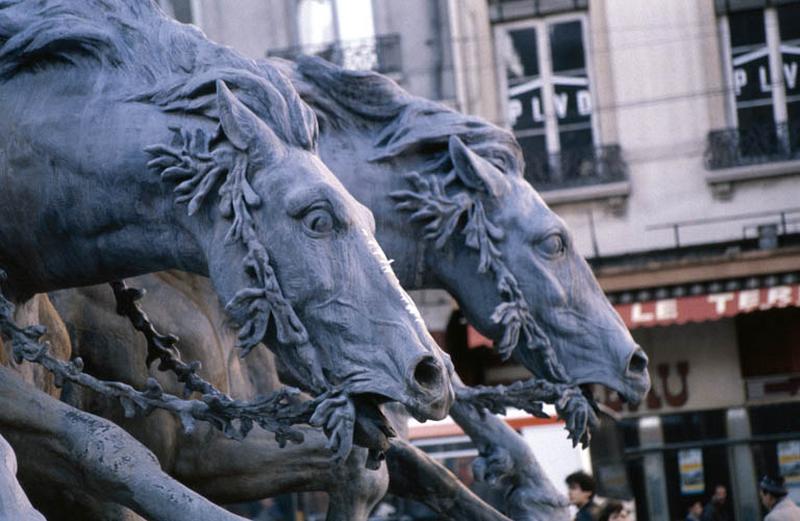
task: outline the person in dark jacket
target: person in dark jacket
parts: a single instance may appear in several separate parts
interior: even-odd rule
[[[610,500],[605,503],[605,504],[599,512],[598,521],[628,521],[628,513],[621,502]]]
[[[703,505],[701,500],[698,499],[689,504],[687,511],[687,515],[684,521],[701,521],[703,513]]]
[[[565,480],[568,487],[568,497],[571,504],[579,508],[574,521],[597,521],[597,506],[594,501],[596,486],[594,479],[588,474],[582,471],[578,471],[569,475]]]
[[[714,489],[714,493],[709,502],[705,507],[703,512],[702,521],[731,521],[732,519],[727,502],[727,489],[724,485],[718,484]]]

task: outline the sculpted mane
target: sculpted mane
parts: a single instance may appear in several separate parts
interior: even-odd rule
[[[21,74],[36,74],[52,67],[62,67],[66,70],[80,70],[82,76],[101,72],[125,74],[140,81],[126,81],[125,85],[137,85],[137,92],[121,92],[121,101],[152,103],[167,111],[203,114],[216,119],[215,81],[224,80],[259,109],[258,113],[278,136],[289,145],[312,151],[316,146],[317,124],[314,114],[300,99],[286,78],[271,66],[259,66],[228,48],[211,42],[195,27],[179,23],[166,17],[153,0],[0,0],[0,82],[8,81]]]
[[[396,158],[410,152],[423,150],[431,159],[420,173],[446,173],[453,169],[448,148],[450,136],[457,136],[474,152],[495,164],[506,175],[520,176],[523,171],[524,163],[520,148],[512,134],[480,118],[460,113],[442,104],[410,94],[388,77],[369,71],[352,71],[341,68],[315,57],[300,57],[293,70],[285,70],[306,103],[312,106],[323,123],[335,126],[358,125],[371,127],[378,124],[381,128],[373,143],[376,151],[370,160],[378,161]],[[262,61],[261,66],[268,66]]]

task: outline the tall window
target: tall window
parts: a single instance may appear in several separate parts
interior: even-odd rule
[[[499,26],[496,30],[497,49],[503,68],[501,79],[505,80],[507,119],[523,149],[526,161],[526,176],[536,185],[556,184],[560,181],[579,181],[594,175],[594,135],[592,127],[592,103],[584,40],[584,17],[549,20],[534,20]]]
[[[372,9],[372,0],[300,0],[298,4],[298,17],[300,44],[306,47],[306,51],[323,57],[348,69],[374,69],[378,64],[378,52],[376,45]]]
[[[800,150],[800,3],[794,3],[771,8],[731,12],[720,22],[727,25],[728,39],[727,43],[730,60],[733,97],[732,117],[738,130],[739,153],[743,156],[764,156],[792,154]]]

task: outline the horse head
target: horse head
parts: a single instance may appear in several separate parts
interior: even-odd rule
[[[188,214],[197,220],[197,239],[207,257],[209,276],[232,321],[238,328],[238,340],[245,353],[263,341],[276,351],[293,381],[316,393],[335,389],[355,398],[363,414],[384,421],[375,406],[386,400],[401,402],[420,419],[445,417],[454,395],[449,379],[453,366],[432,340],[412,301],[402,289],[373,235],[375,225],[371,212],[352,197],[309,148],[290,146],[238,99],[221,80],[216,82],[216,101],[219,125],[216,132],[176,129],[174,143],[149,147],[150,167],[160,170],[162,180],[175,185],[176,203],[186,204]],[[385,421],[379,426],[384,434],[392,434]],[[216,204],[208,204],[217,186]]]
[[[537,376],[553,381],[574,384],[601,384],[616,391],[628,401],[639,402],[650,388],[646,355],[633,339],[621,319],[606,298],[587,263],[577,251],[563,220],[550,210],[539,195],[518,171],[501,171],[510,166],[498,159],[493,162],[470,149],[459,137],[452,136],[447,144],[452,170],[441,175],[421,176],[413,172],[408,178],[414,189],[395,193],[402,210],[412,210],[412,220],[422,223],[424,233],[435,243],[429,254],[429,265],[437,278],[457,299],[470,323],[494,341],[501,356],[507,358],[512,354]]]

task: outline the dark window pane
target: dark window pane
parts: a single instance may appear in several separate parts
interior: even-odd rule
[[[763,435],[800,432],[800,403],[794,403],[779,404],[754,407],[749,409],[749,414],[752,432],[753,436]]]
[[[755,106],[737,110],[737,114],[739,122],[739,149],[742,156],[753,157],[768,156],[778,153],[780,149],[775,126],[772,105]]]
[[[742,373],[745,378],[759,377],[792,373],[800,373],[800,309],[792,307],[740,314],[735,319]],[[766,330],[769,334],[765,335]]]
[[[780,37],[783,42],[787,41],[800,39],[800,4],[789,4],[778,8],[778,13],[780,32]]]
[[[536,31],[533,27],[524,29],[507,31],[510,40],[509,51],[510,56],[505,56],[507,76],[509,80],[535,77],[540,74],[539,69],[537,50],[537,42]]]
[[[771,75],[766,45],[762,49],[733,56],[733,78],[737,107],[741,108],[742,102],[750,102],[758,100],[766,100],[771,103],[772,95]]]
[[[526,166],[525,171],[525,178],[534,185],[546,183],[549,181],[549,174],[548,157],[544,135],[535,135],[537,136],[516,137],[522,149]]]
[[[508,109],[509,111],[508,117],[511,125],[514,130],[519,130],[540,129],[544,127],[545,121],[544,110],[541,95],[541,88],[532,84],[535,82],[529,82],[509,89]]]
[[[788,114],[788,121],[790,144],[790,150],[796,154],[800,153],[800,100],[794,101],[787,104]]]
[[[726,410],[712,410],[675,414],[661,415],[664,443],[675,443],[726,438],[725,416],[726,418]]]
[[[559,133],[560,144],[560,148],[562,155],[571,151],[593,148],[592,132],[590,127],[581,129],[562,132]]]
[[[796,44],[793,46],[790,44],[783,44],[784,52],[782,53],[783,65],[783,78],[787,96],[795,96],[800,95],[800,45]],[[791,47],[788,53],[786,47]]]
[[[172,13],[175,19],[184,23],[194,23],[192,11],[191,0],[168,0],[172,8]]]
[[[568,131],[559,133],[560,145],[560,178],[571,183],[584,184],[597,179],[596,158],[595,150],[592,139],[592,131],[590,127],[581,129]]]
[[[569,78],[554,78],[554,110],[559,126],[578,123],[591,123],[592,101],[589,89],[588,78],[571,77]]]
[[[585,61],[583,44],[582,27],[581,21],[575,21],[554,24],[550,25],[550,41],[552,65],[554,72],[579,70],[585,69]]]
[[[745,46],[757,46],[765,43],[766,39],[763,10],[749,10],[729,14],[728,19],[731,41],[731,46],[734,48]]]

